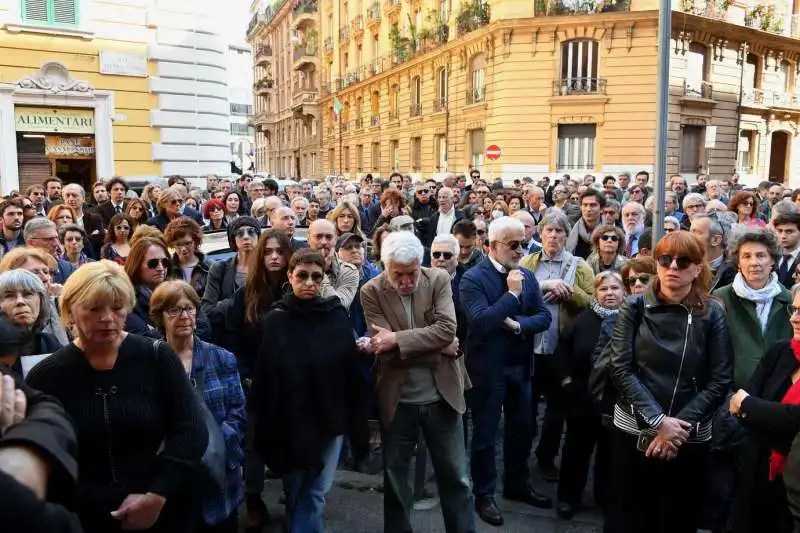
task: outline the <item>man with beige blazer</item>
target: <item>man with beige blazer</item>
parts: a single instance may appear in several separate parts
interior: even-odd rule
[[[411,531],[410,514],[412,499],[407,476],[419,430],[423,433],[436,474],[446,533],[470,533],[475,531],[472,494],[463,435],[462,416],[465,411],[464,388],[467,373],[457,359],[461,354],[456,337],[456,318],[449,275],[443,270],[421,267],[425,248],[412,232],[400,231],[389,234],[382,246],[380,255],[386,270],[363,286],[360,293],[366,321],[372,334],[371,348],[374,352],[378,369],[377,392],[383,436],[384,462],[384,533],[406,533]]]

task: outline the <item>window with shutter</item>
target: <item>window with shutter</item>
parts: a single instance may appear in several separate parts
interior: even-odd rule
[[[78,5],[80,0],[22,0],[22,6],[23,22],[30,23],[65,27],[77,26],[79,22],[79,14]]]

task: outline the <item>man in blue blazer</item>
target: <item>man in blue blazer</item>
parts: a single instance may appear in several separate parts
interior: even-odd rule
[[[467,320],[466,365],[473,387],[467,398],[473,421],[473,434],[471,450],[471,471],[477,512],[485,522],[497,526],[504,524],[503,517],[494,500],[497,477],[495,461],[495,445],[501,414],[505,411],[504,454],[505,476],[503,496],[507,498],[545,509],[553,504],[548,498],[537,493],[530,485],[527,465],[532,444],[534,416],[531,409],[531,369],[534,335],[548,329],[551,316],[544,303],[538,283],[532,272],[517,267],[523,255],[524,225],[513,217],[501,217],[491,222],[488,232],[490,247],[488,258],[463,274],[459,287],[461,304]]]

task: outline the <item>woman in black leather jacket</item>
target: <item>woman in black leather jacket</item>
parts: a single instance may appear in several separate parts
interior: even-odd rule
[[[611,377],[620,395],[614,411],[613,484],[616,501],[615,529],[629,533],[694,533],[698,527],[705,461],[711,436],[711,417],[724,400],[732,381],[732,347],[722,305],[708,296],[710,269],[704,258],[704,245],[687,231],[676,231],[666,236],[656,245],[657,277],[643,296],[629,298],[622,308],[611,341]]]

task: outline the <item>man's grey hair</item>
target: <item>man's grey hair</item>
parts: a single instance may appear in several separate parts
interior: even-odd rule
[[[706,202],[705,198],[701,194],[697,193],[688,193],[684,198],[682,202],[682,206],[684,210],[685,210],[688,203],[693,202],[701,202],[705,206]]]
[[[677,205],[678,199],[677,193],[676,193],[672,191],[666,191],[664,194],[664,199],[669,198],[676,202]]]
[[[409,265],[415,261],[421,264],[424,253],[424,249],[420,241],[413,232],[407,231],[397,231],[389,234],[384,240],[381,245],[381,260],[387,268],[392,261],[403,265]]]
[[[36,318],[35,325],[41,324],[49,318],[49,299],[48,290],[40,279],[32,273],[23,269],[19,268],[10,270],[0,274],[0,294],[4,294],[16,292],[32,292],[38,294],[40,301],[40,309],[39,316]]]
[[[304,208],[308,209],[308,203],[309,203],[308,199],[303,196],[297,196],[291,201],[291,205],[293,206],[297,203],[301,202],[304,204]]]
[[[628,202],[623,205],[622,211],[627,210],[633,209],[637,212],[642,216],[646,216],[646,211],[645,206],[637,202]],[[655,198],[652,195],[651,198]]]
[[[788,214],[793,214],[797,213],[797,207],[791,200],[787,199],[782,199],[773,206],[771,213],[771,218],[781,215]]]
[[[674,225],[677,229],[680,229],[680,222],[677,217],[671,216],[665,216],[664,221],[664,223],[670,223]]]
[[[31,239],[36,232],[42,229],[56,229],[56,224],[47,218],[41,217],[35,217],[26,223],[23,230],[23,238],[26,242]]]
[[[492,220],[488,227],[488,238],[490,242],[498,242],[504,233],[510,230],[515,230],[524,232],[524,224],[518,219],[508,216],[503,216],[496,219]]]
[[[558,209],[551,209],[544,215],[539,223],[538,228],[539,234],[541,234],[546,226],[551,225],[557,226],[567,234],[572,230],[568,219],[564,212]]]
[[[722,236],[720,247],[724,249],[727,244],[727,236],[730,232],[730,228],[726,220],[721,220],[717,214],[699,213],[692,218],[692,222],[703,219],[709,219],[709,245],[712,238],[718,235]]]
[[[777,266],[780,251],[780,247],[778,243],[777,237],[774,232],[766,228],[748,228],[747,230],[737,234],[728,248],[728,259],[738,271],[738,256],[741,245],[749,243],[756,243],[764,245]]]
[[[540,187],[536,185],[528,184],[523,187],[523,192],[527,195],[534,192],[543,196],[545,195],[544,190]]]
[[[432,242],[432,246],[438,244],[444,244],[448,246],[453,252],[457,256],[460,252],[460,246],[459,242],[453,235],[449,234],[437,235]]]
[[[86,192],[83,186],[77,183],[70,183],[63,186],[62,190],[62,194],[68,190],[69,189],[76,189],[79,195],[85,198]]]

